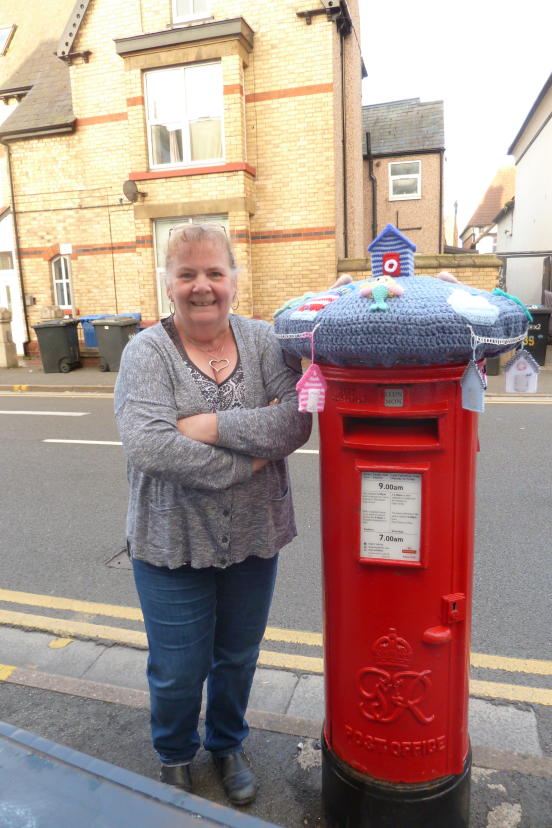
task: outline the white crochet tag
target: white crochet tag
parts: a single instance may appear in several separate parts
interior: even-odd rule
[[[504,369],[507,393],[536,393],[538,384],[538,380],[539,366],[529,352],[522,348],[516,352],[514,356],[506,365]]]
[[[481,372],[476,362],[472,359],[468,364],[460,381],[462,392],[462,406],[464,409],[478,413],[484,413],[484,396],[486,385],[486,381]]]

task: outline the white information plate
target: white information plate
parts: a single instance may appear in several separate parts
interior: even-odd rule
[[[399,561],[420,562],[421,490],[421,474],[411,474],[379,472],[362,472],[361,517],[361,535],[360,556],[364,559],[385,559]]]

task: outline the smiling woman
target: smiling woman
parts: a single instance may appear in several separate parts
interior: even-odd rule
[[[279,550],[297,534],[285,458],[308,439],[312,418],[298,412],[295,388],[299,371],[287,366],[270,323],[229,314],[237,289],[237,266],[225,231],[220,225],[183,223],[171,228],[166,261],[166,290],[172,306],[171,315],[134,338],[125,348],[115,391],[115,409],[121,437],[128,459],[129,501],[126,539],[144,617],[150,653],[148,663],[153,741],[162,763],[161,780],[191,791],[190,764],[199,745],[198,721],[203,683],[208,678],[205,748],[211,752],[229,799],[235,806],[252,802],[257,784],[241,747],[248,733],[245,712],[272,596]]]

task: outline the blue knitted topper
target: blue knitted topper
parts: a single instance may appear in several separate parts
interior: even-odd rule
[[[301,338],[301,334],[313,333],[316,361],[338,365],[391,366],[408,364],[427,365],[469,361],[497,355],[509,350],[526,336],[529,314],[520,301],[499,290],[490,293],[458,282],[452,274],[444,272],[437,276],[415,276],[413,272],[415,245],[392,225],[387,225],[369,247],[372,259],[372,278],[335,287],[316,294],[308,293],[297,299],[288,301],[275,314],[275,331],[284,349],[295,356],[311,358],[310,339]]]

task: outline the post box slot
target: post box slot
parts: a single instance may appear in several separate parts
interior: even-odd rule
[[[439,418],[370,417],[358,417],[344,416],[343,420],[344,442],[359,445],[376,445],[382,448],[390,448],[397,447],[406,448],[410,447],[417,448],[435,446],[439,446]]]

